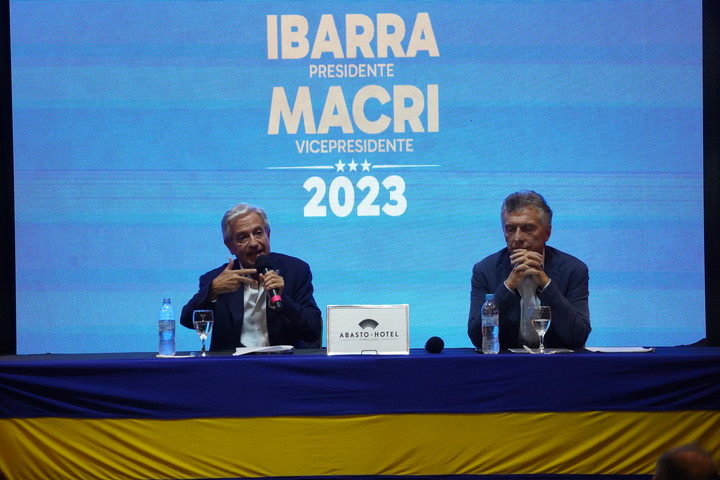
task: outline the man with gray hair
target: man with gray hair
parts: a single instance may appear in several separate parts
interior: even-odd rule
[[[667,451],[660,456],[657,463],[653,480],[718,480],[718,465],[709,453],[696,444],[688,444]]]
[[[211,350],[233,350],[237,347],[259,347],[275,345],[292,345],[298,347],[319,342],[322,331],[322,318],[313,296],[312,275],[308,264],[297,258],[270,251],[270,225],[264,209],[241,203],[228,210],[223,217],[221,224],[225,246],[235,258],[230,257],[228,263],[202,275],[199,282],[199,290],[182,310],[180,324],[193,329],[193,310],[208,309],[214,311],[214,323],[211,342]]]
[[[589,317],[588,292],[589,275],[587,266],[577,258],[546,245],[551,233],[552,221],[552,211],[542,196],[534,191],[520,191],[510,195],[504,200],[501,211],[501,219],[506,245],[502,250],[485,258],[473,267],[471,285],[471,301],[468,325],[468,334],[473,344],[480,349],[482,344],[481,309],[487,294],[494,294],[494,300],[499,309],[500,348],[535,347],[539,346],[539,338],[530,323],[529,310],[531,305],[545,305],[551,307],[552,321],[545,337],[545,345],[549,347],[574,348],[583,347],[591,330]]]

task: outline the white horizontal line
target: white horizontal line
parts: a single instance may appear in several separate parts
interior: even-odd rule
[[[335,169],[335,166],[288,166],[286,167],[266,167],[266,169]]]
[[[372,165],[372,168],[413,168],[432,167],[439,167],[442,165],[378,165],[374,164],[376,165]]]

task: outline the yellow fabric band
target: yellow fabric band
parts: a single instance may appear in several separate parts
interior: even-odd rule
[[[386,475],[596,474],[631,475],[652,473],[656,459],[663,450],[695,440],[710,451],[720,451],[720,411],[685,411],[681,412],[618,412],[377,415],[361,416],[246,418],[212,418],[175,420],[36,418],[0,420],[0,471],[7,475],[7,480],[34,479],[121,479],[218,478],[273,476]]]

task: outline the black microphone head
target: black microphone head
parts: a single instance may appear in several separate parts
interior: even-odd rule
[[[273,270],[272,262],[269,256],[263,254],[258,256],[255,260],[255,268],[259,273],[263,273],[267,270]]]
[[[434,336],[429,338],[425,345],[426,350],[431,353],[439,353],[443,350],[444,346],[444,342],[441,337]]]

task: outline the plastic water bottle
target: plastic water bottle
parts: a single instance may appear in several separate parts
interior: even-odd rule
[[[163,298],[163,304],[159,312],[159,354],[165,356],[172,356],[176,353],[175,338],[175,316],[173,307],[169,298]]]
[[[482,328],[482,352],[485,354],[495,354],[499,353],[499,309],[495,303],[493,294],[486,294],[486,300],[483,305],[481,310]]]

